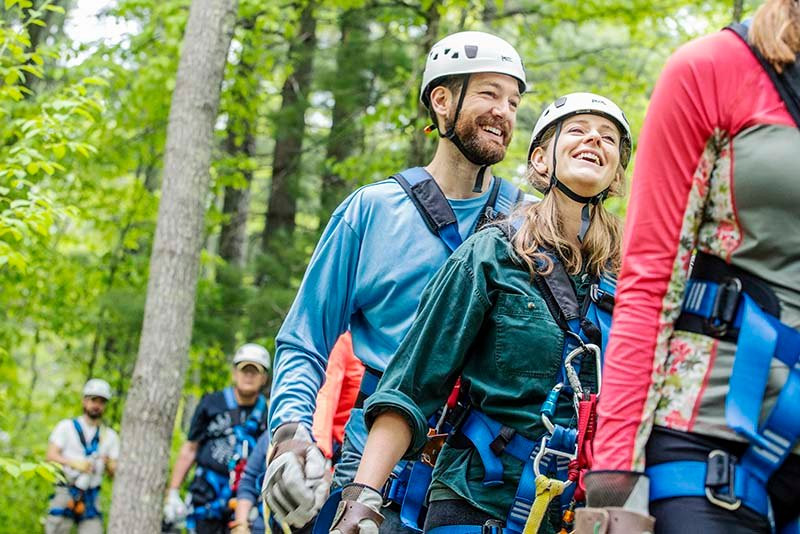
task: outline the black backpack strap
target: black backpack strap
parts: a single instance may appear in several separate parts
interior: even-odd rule
[[[758,60],[762,67],[768,75],[787,108],[795,123],[800,129],[800,67],[797,62],[784,68],[783,73],[779,74],[774,68],[752,44],[748,40],[749,23],[733,23],[726,28],[740,37],[749,47],[751,51]]]
[[[458,221],[449,202],[433,178],[422,167],[416,167],[391,176],[401,186],[412,202],[430,231],[441,238],[451,251],[455,250],[461,243],[462,239],[458,230]]]

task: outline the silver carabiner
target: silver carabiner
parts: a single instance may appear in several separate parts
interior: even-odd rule
[[[541,475],[540,467],[541,461],[545,454],[549,454],[555,456],[565,457],[571,461],[577,457],[577,446],[574,454],[567,453],[554,449],[550,449],[546,446],[547,442],[547,436],[545,435],[540,442],[538,450],[533,461],[533,470],[535,477]],[[573,482],[570,480],[566,480],[564,488],[568,487]]]

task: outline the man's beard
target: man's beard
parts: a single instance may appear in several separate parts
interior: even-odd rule
[[[460,140],[467,159],[476,164],[487,166],[495,164],[503,160],[506,152],[506,146],[487,141],[483,141],[478,137],[481,135],[482,127],[477,120],[467,120],[462,118],[457,125],[455,133]],[[447,131],[452,127],[452,120],[448,118],[446,125]],[[487,121],[486,126],[498,126]]]
[[[84,413],[89,419],[93,420],[97,420],[101,419],[102,415],[102,411],[101,410],[91,411],[85,408],[83,409]]]

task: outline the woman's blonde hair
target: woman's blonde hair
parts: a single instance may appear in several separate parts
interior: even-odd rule
[[[796,0],[768,0],[755,12],[748,36],[750,41],[773,66],[780,74],[786,65],[794,63],[800,50],[800,2]]]
[[[532,276],[549,274],[553,268],[553,260],[542,250],[548,250],[556,254],[569,274],[578,274],[584,269],[589,273],[598,277],[602,271],[618,272],[621,260],[622,220],[604,208],[602,201],[590,207],[591,213],[590,226],[579,247],[566,237],[558,203],[566,201],[553,191],[549,191],[540,202],[518,208],[511,218],[525,221],[511,238],[516,253],[526,265]],[[614,179],[609,187],[608,196],[625,196],[625,169],[622,163],[630,159],[630,144],[622,144],[620,162]],[[539,190],[547,190],[551,177],[539,174],[529,162],[527,176],[528,181]],[[556,126],[552,125],[543,135],[540,146],[546,149],[553,138]]]

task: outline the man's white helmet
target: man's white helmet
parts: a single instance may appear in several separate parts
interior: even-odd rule
[[[542,112],[533,130],[528,152],[528,160],[533,151],[541,142],[541,137],[548,128],[557,122],[578,114],[594,114],[604,116],[616,124],[620,131],[621,137],[620,148],[631,145],[632,134],[629,123],[624,113],[614,102],[600,95],[584,92],[576,92],[558,98]],[[622,161],[623,167],[627,166],[628,161]]]
[[[433,46],[427,58],[421,86],[420,101],[425,107],[429,107],[429,95],[432,88],[431,84],[442,77],[462,74],[483,73],[496,73],[505,74],[517,79],[520,85],[520,92],[524,93],[527,87],[523,63],[517,51],[506,41],[496,36],[487,33],[475,31],[466,31],[450,35],[442,39]]]
[[[235,366],[242,362],[253,363],[260,365],[267,372],[269,372],[271,368],[271,360],[270,353],[261,345],[253,343],[247,343],[238,348],[233,359],[233,365]]]
[[[93,378],[86,382],[82,393],[84,397],[101,397],[107,400],[110,400],[112,396],[111,388],[108,382],[101,379]]]

